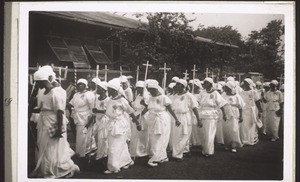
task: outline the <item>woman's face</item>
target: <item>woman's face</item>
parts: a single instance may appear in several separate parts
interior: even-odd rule
[[[231,89],[226,86],[223,87],[225,93],[228,95],[231,93]]]
[[[183,92],[185,87],[184,86],[184,85],[180,83],[176,83],[176,87],[179,93]]]
[[[143,93],[143,88],[141,87],[136,87],[137,94],[142,95]]]
[[[271,83],[270,85],[270,89],[271,91],[275,91],[277,87],[277,86]]]
[[[157,94],[157,89],[155,88],[147,88],[147,89],[152,96],[156,96]]]
[[[77,85],[77,89],[79,92],[83,92],[86,88],[86,85],[83,83],[78,83]]]
[[[111,95],[113,97],[117,95],[119,93],[117,91],[113,89],[108,87],[108,94],[111,98]]]
[[[90,83],[90,88],[91,90],[95,90],[96,88],[96,84],[93,82]]]
[[[102,95],[106,94],[106,90],[105,90],[101,87],[97,85],[97,94]]]
[[[204,81],[204,87],[206,90],[210,90],[212,88],[212,84],[210,82],[206,81]]]

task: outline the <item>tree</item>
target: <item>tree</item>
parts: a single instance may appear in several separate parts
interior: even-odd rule
[[[252,31],[246,43],[246,48],[249,53],[248,60],[243,61],[249,61],[252,63],[249,67],[250,71],[256,70],[257,71],[263,73],[266,78],[273,79],[281,75],[284,71],[284,45],[282,41],[284,33],[284,27],[282,24],[282,20],[273,20],[268,23],[266,27],[259,31]]]

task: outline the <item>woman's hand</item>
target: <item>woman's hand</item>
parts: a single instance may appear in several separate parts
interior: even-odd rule
[[[176,119],[175,124],[177,127],[180,126],[181,123],[178,119],[177,121]]]
[[[199,128],[202,128],[203,127],[203,123],[202,123],[201,119],[197,121],[199,123],[197,123]]]

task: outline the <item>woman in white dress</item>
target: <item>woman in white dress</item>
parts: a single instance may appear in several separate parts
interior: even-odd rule
[[[262,129],[264,135],[266,135],[266,126],[267,110],[267,103],[263,102],[262,103],[262,121],[263,125],[262,127],[263,131]],[[270,90],[270,82],[266,82],[264,83],[263,84],[263,89],[261,93],[262,102],[263,100],[264,102],[264,97],[266,93]]]
[[[237,152],[237,148],[242,147],[242,144],[240,139],[239,130],[239,122],[242,122],[242,108],[243,108],[245,104],[243,100],[240,95],[236,93],[236,86],[234,82],[230,81],[228,81],[225,86],[224,89],[225,93],[221,95],[224,97],[223,98],[227,101],[228,105],[225,110],[227,118],[223,123],[223,129],[224,141],[225,149],[227,150],[231,149],[232,152]]]
[[[150,149],[149,154],[152,157],[148,160],[148,164],[153,167],[158,165],[158,163],[168,161],[167,153],[166,151],[168,144],[170,136],[171,120],[169,113],[175,118],[175,123],[177,127],[181,124],[177,118],[171,107],[171,100],[165,95],[163,90],[158,84],[157,80],[147,80],[146,85],[147,83],[147,89],[151,95],[148,102],[148,105],[145,105],[145,109],[144,109],[142,114],[148,112],[147,121],[149,137],[149,145]]]
[[[180,79],[179,79],[176,84],[177,89],[178,93],[172,97],[172,108],[178,119],[181,123],[181,125],[177,127],[173,127],[172,136],[171,134],[173,146],[172,147],[172,157],[177,161],[182,161],[183,159],[183,154],[189,154],[190,150],[189,149],[189,140],[191,135],[192,129],[192,121],[191,110],[192,110],[194,115],[195,115],[198,125],[198,126],[202,127],[202,124],[199,117],[198,110],[197,111],[198,104],[196,98],[190,93],[186,91],[187,84],[186,80]]]
[[[228,103],[224,99],[217,91],[213,90],[213,79],[208,77],[204,79],[204,85],[205,91],[201,92],[198,99],[198,103],[199,101],[201,111],[200,112],[200,118],[203,124],[202,131],[200,132],[201,134],[201,138],[202,154],[206,157],[208,157],[214,154],[214,139],[215,139],[217,123],[219,115],[218,109],[222,109],[223,113],[223,119],[225,116],[223,106],[224,106]]]
[[[270,83],[270,89],[265,95],[263,100],[266,104],[267,102],[266,115],[266,134],[270,136],[271,137],[271,141],[275,141],[278,139],[279,139],[278,133],[281,115],[283,114],[283,102],[284,100],[283,95],[281,91],[277,90],[278,82],[279,81],[273,80]]]
[[[137,128],[139,131],[142,127],[134,115],[134,109],[130,106],[128,101],[123,97],[119,94],[120,84],[120,79],[114,79],[108,82],[108,95],[111,97],[107,103],[106,110],[105,114],[109,117],[107,128],[108,134],[108,157],[107,168],[109,169],[104,172],[106,174],[117,173],[123,168],[127,168],[134,164],[134,163],[130,156],[127,143],[126,144],[127,136],[127,132],[129,128],[128,121],[129,118],[128,115],[131,117],[133,122],[137,124]]]
[[[135,111],[134,114],[138,119],[140,124],[141,124],[141,129],[142,130],[138,131],[135,124],[131,122],[131,132],[130,149],[129,149],[131,157],[142,157],[147,156],[149,151],[148,146],[149,148],[148,141],[149,140],[146,121],[147,113],[143,115],[141,114],[145,107],[145,106],[141,104],[142,99],[146,104],[148,101],[149,96],[146,92],[144,95],[144,85],[145,85],[144,81],[138,81],[136,84],[137,97],[135,99],[132,103],[132,106]]]
[[[107,95],[107,82],[101,82],[100,80],[95,82],[97,87],[96,90],[97,93],[95,102],[95,106],[92,110],[95,121],[94,125],[92,126],[93,128],[93,136],[95,136],[97,145],[97,150],[95,159],[98,160],[102,159],[106,157],[107,157],[108,146],[107,135],[107,130],[108,118],[105,114],[106,109],[109,99]],[[91,119],[89,123],[86,127],[89,128],[89,125],[92,124]]]
[[[257,119],[261,117],[260,116],[262,112],[261,106],[259,100],[259,96],[258,96],[256,91],[252,89],[253,84],[254,84],[252,80],[248,78],[246,78],[243,82],[243,87],[244,89],[240,94],[245,103],[243,110],[242,117],[243,115],[243,121],[240,125],[240,137],[243,144],[244,145],[255,145],[258,141],[258,130],[256,125]]]
[[[215,141],[216,144],[220,145],[224,145],[224,141],[223,128],[223,123],[224,123],[222,110],[220,109],[218,110],[219,114],[217,125]],[[216,84],[216,89],[219,93],[221,96],[224,92],[224,90],[223,89],[225,85],[225,81],[224,83],[223,81]]]
[[[192,131],[191,135],[190,142],[192,146],[201,146],[201,136],[200,131],[201,133],[201,129],[198,125],[198,122],[196,116],[192,114]],[[190,87],[193,88],[192,84],[194,84],[194,91],[192,91],[193,94],[196,99],[197,103],[198,102],[198,98],[203,89],[202,85],[199,79],[194,79],[196,80],[190,80]],[[199,103],[198,104],[198,108],[197,106],[198,112],[198,113],[200,112]]]
[[[72,108],[72,117],[74,120],[75,125],[76,123],[76,150],[75,148],[76,154],[80,157],[85,157],[87,150],[86,130],[85,127],[91,118],[92,110],[94,106],[95,98],[95,94],[89,91],[87,91],[87,85],[88,83],[86,79],[79,79],[77,82],[77,93],[75,93],[71,101],[70,100],[70,104]]]
[[[79,167],[71,160],[71,156],[74,155],[74,151],[70,147],[67,141],[66,133],[66,129],[67,119],[64,114],[64,111],[66,107],[66,93],[63,94],[62,89],[57,87],[52,86],[48,79],[49,75],[42,70],[40,70],[34,73],[34,78],[36,82],[36,86],[41,89],[45,89],[43,95],[40,99],[41,110],[39,118],[40,128],[40,134],[37,143],[39,149],[38,154],[38,158],[35,170],[31,174],[32,177],[56,178],[67,177],[71,177],[74,173],[79,171]]]

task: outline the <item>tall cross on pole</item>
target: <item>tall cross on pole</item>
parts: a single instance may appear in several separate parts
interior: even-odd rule
[[[139,76],[139,70],[140,72],[139,66],[137,66],[136,75],[136,84],[138,82]]]
[[[284,78],[283,74],[282,73],[280,77],[276,77],[279,79],[279,86],[281,86],[283,82]]]
[[[193,78],[192,91],[193,95],[194,93],[194,89],[195,75],[196,71],[199,71],[197,70],[196,70],[196,66],[195,64],[192,70],[193,74]]]
[[[108,70],[107,65],[105,65],[105,70],[104,68],[105,73],[104,78],[105,82],[107,82],[107,73],[109,69]]]
[[[182,79],[186,80],[189,79],[188,75],[190,74],[187,73],[187,69],[183,74],[184,74],[184,78]]]
[[[122,71],[122,66],[120,66],[120,76],[122,76],[122,73],[123,69]]]
[[[243,73],[237,73],[239,79],[239,83],[241,83],[241,76],[245,74]]]
[[[159,68],[159,70],[163,70],[164,71],[163,84],[162,82],[163,87],[164,91],[166,87],[167,71],[171,70],[171,68],[167,68],[166,65],[166,63],[164,63],[164,67],[163,68]]]
[[[206,72],[205,73],[207,78],[209,73],[210,73],[207,67],[206,70]]]
[[[61,72],[61,67],[59,67],[59,82],[61,85],[61,79],[62,81],[61,77],[62,71]]]
[[[143,90],[143,96],[145,99],[145,95],[146,83],[148,71],[148,67],[153,65],[149,64],[149,62],[148,60],[146,64],[143,64],[143,66],[146,66],[145,74],[144,81],[145,82]]]

